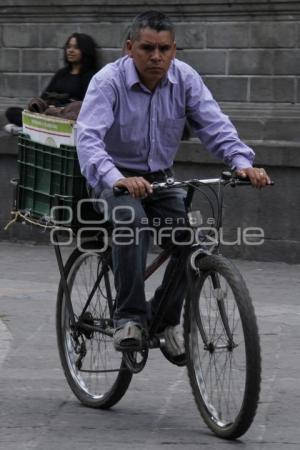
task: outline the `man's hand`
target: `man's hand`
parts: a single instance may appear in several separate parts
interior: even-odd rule
[[[114,187],[126,188],[132,197],[137,198],[141,198],[141,199],[146,197],[153,192],[153,190],[150,183],[142,177],[129,177],[127,178],[123,178],[118,180],[114,185]]]
[[[257,188],[261,188],[272,183],[264,168],[258,168],[248,167],[250,168],[241,169],[236,171],[237,174],[240,178],[244,178],[248,177],[252,185]]]

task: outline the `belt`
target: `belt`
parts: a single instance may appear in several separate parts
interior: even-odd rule
[[[167,178],[174,177],[174,174],[172,169],[170,169],[170,168],[152,172],[140,172],[126,169],[117,167],[119,168],[118,169],[125,177],[140,176],[144,178],[151,183],[156,182],[162,182],[166,181]]]

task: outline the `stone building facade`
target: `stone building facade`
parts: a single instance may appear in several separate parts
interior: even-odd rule
[[[299,142],[300,118],[300,5],[299,0],[217,0],[153,1],[127,0],[54,0],[47,2],[39,0],[0,0],[0,117],[8,105],[26,105],[27,100],[41,92],[54,72],[62,65],[62,48],[68,36],[75,31],[87,33],[93,36],[98,45],[99,61],[101,66],[121,56],[121,48],[131,19],[139,12],[150,9],[158,9],[170,15],[176,25],[177,56],[193,66],[200,73],[225,112],[231,117],[241,135],[257,151],[257,163],[268,167],[272,175],[280,179],[280,188],[274,188],[271,194],[263,194],[256,210],[251,212],[265,221],[268,237],[265,254],[272,256],[276,245],[276,258],[291,249],[296,252],[300,261],[300,248],[299,227],[295,225],[300,219],[300,184],[288,180],[299,180],[300,158]],[[183,175],[193,173],[198,162],[214,174],[219,165],[203,152],[202,146],[193,140],[182,144],[177,159],[177,164]],[[283,213],[279,205],[285,205],[288,198],[288,210]],[[7,152],[0,143],[0,156]],[[241,210],[247,209],[244,201]]]
[[[174,1],[112,1],[90,0],[84,2],[77,0],[53,0],[50,7],[37,0],[1,0],[0,11],[0,80],[2,109],[5,104],[26,100],[40,92],[51,76],[62,64],[62,47],[70,33],[75,31],[89,33],[94,37],[99,47],[99,59],[101,66],[119,57],[121,48],[129,22],[137,12],[151,8],[157,8],[169,14],[176,24],[177,34],[178,57],[191,64],[204,78],[217,100],[221,101],[225,109],[237,111],[236,116],[250,115],[257,119],[266,117],[279,108],[281,117],[293,115],[300,102],[300,3],[296,1],[263,1],[227,1],[223,0],[201,1],[188,0],[184,2]],[[254,139],[275,137],[292,139],[287,129],[277,130],[273,137],[271,131],[259,126],[247,133]]]

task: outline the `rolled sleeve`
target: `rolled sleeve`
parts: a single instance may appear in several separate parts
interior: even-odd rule
[[[229,165],[231,169],[238,169],[236,170],[245,169],[253,166],[254,160],[254,151],[250,148],[248,146],[249,152],[249,154],[247,158],[239,154],[231,159],[231,163],[227,165]]]

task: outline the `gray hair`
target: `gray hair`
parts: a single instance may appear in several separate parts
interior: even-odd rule
[[[145,28],[149,28],[158,32],[163,31],[170,31],[173,40],[175,37],[175,33],[174,26],[171,20],[164,14],[158,11],[147,11],[136,16],[130,28],[129,34],[128,36],[131,41],[138,39],[141,30]]]

